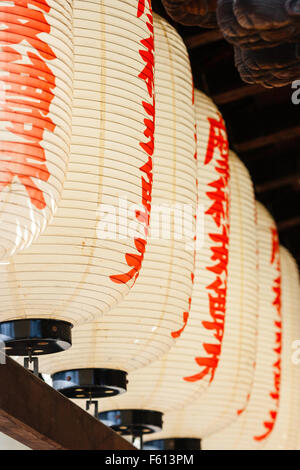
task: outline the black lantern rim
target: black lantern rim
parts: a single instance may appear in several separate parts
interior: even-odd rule
[[[164,450],[185,451],[189,450],[193,451],[197,450],[201,450],[201,440],[196,438],[169,438],[163,439],[152,440],[145,443],[143,449],[146,450]]]
[[[158,432],[162,430],[162,413],[157,411],[137,409],[124,409],[122,410],[115,410],[99,413],[99,419],[114,430],[124,436],[135,436],[137,437]]]
[[[72,399],[86,399],[112,397],[126,392],[127,388],[127,374],[125,371],[112,369],[98,368],[86,368],[82,369],[72,369],[58,372],[52,375],[53,385],[54,388],[65,396]]]
[[[0,323],[0,339],[5,345],[5,353],[9,356],[38,356],[46,354],[50,354],[64,351],[71,347],[72,343],[71,329],[73,325],[65,321],[49,319],[21,319]]]

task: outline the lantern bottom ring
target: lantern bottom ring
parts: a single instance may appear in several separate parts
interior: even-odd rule
[[[0,340],[4,345],[4,350],[7,356],[36,356],[55,353],[67,350],[72,345],[71,336],[71,330],[73,325],[65,321],[49,319],[22,319],[10,321],[0,323]]]
[[[112,369],[98,368],[86,368],[84,369],[76,369],[61,371],[52,375],[53,387],[58,391],[67,397],[73,399],[84,399],[88,400],[94,398],[101,398],[110,397],[124,393],[127,389],[127,374],[125,371]]]
[[[139,437],[144,435],[162,431],[162,413],[157,411],[133,409],[124,409],[122,410],[116,410],[99,413],[99,419],[105,424],[117,432],[124,436],[134,436]]]
[[[152,440],[145,443],[143,449],[146,450],[164,450],[185,451],[190,450],[192,451],[197,450],[201,450],[201,440],[196,438],[169,438],[163,439]]]

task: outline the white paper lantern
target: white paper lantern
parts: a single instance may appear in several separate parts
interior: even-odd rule
[[[293,348],[296,344],[299,349],[300,331],[299,315],[300,301],[299,276],[298,267],[296,262],[286,248],[280,246],[280,253],[282,280],[282,361],[281,386],[279,410],[274,429],[270,437],[266,443],[266,450],[293,450],[297,449],[297,435],[299,428],[300,404],[299,400],[300,382],[300,369],[299,365],[293,356]]]
[[[190,319],[183,334],[171,351],[160,360],[147,367],[129,375],[128,393],[119,399],[110,399],[101,403],[101,410],[113,410],[137,408],[155,410],[165,413],[163,431],[156,435],[154,439],[193,438],[200,438],[236,419],[240,409],[245,406],[252,382],[253,364],[255,358],[257,305],[257,253],[254,192],[250,177],[245,167],[234,154],[230,154],[230,229],[226,318],[219,364],[211,384],[204,392],[202,382],[187,382],[184,377],[202,341],[203,327],[199,321],[203,314],[201,305],[193,302],[198,300],[201,286],[200,281],[205,269],[197,255],[195,278]],[[199,177],[203,167],[199,161]],[[103,414],[104,419],[111,416]],[[182,406],[187,405],[187,412]]]
[[[72,2],[68,0],[41,0],[37,1],[19,0],[2,0],[0,4],[0,35],[1,39],[0,54],[0,236],[0,262],[8,262],[8,258],[16,252],[29,246],[45,228],[52,217],[60,199],[68,161],[70,144],[73,66],[72,21]]]
[[[154,15],[155,50],[156,128],[155,137],[156,145],[153,161],[153,174],[152,213],[150,225],[150,236],[140,277],[132,290],[119,306],[104,315],[101,321],[80,326],[73,331],[73,348],[53,358],[45,358],[41,363],[42,370],[48,373],[64,372],[55,376],[55,385],[61,390],[61,385],[68,389],[68,396],[83,395],[80,379],[75,378],[75,370],[81,369],[80,376],[87,376],[83,369],[97,369],[90,375],[94,377],[99,369],[107,368],[127,372],[146,365],[162,355],[174,342],[178,330],[182,329],[188,315],[192,288],[194,265],[194,215],[196,211],[196,198],[195,119],[193,103],[193,85],[188,55],[183,42],[175,29],[158,16]],[[189,232],[180,234],[184,227],[183,215],[185,208],[189,208],[191,228]],[[159,209],[163,209],[159,226],[157,217]],[[165,224],[170,219],[170,234]],[[174,217],[167,217],[175,209]],[[72,375],[71,383],[65,379]],[[74,392],[79,387],[79,393]]]
[[[300,374],[297,347],[299,350],[300,328],[298,317],[300,301],[299,294],[299,277],[297,264],[290,254],[284,247],[280,247],[280,253],[282,280],[282,356],[281,379],[281,387],[279,407],[279,411],[274,428],[269,438],[258,447],[265,450],[292,450],[297,448],[297,443],[299,424],[299,402]],[[205,448],[221,448],[225,444],[226,448],[239,439],[245,447],[248,447],[249,438],[252,430],[248,426],[253,423],[246,415],[246,422],[243,416],[238,421],[234,427],[230,427],[204,441]],[[295,349],[295,354],[293,354],[293,346]]]
[[[247,407],[232,426],[225,430],[212,436],[204,441],[204,448],[231,449],[261,449],[265,448],[276,427],[280,403],[282,376],[281,372],[282,368],[282,342],[281,273],[279,243],[277,231],[274,220],[263,206],[257,202],[258,227],[259,271],[258,277],[259,281],[258,329],[257,350],[253,384]]]
[[[24,319],[50,319],[65,321],[75,324],[97,320],[126,295],[138,276],[145,252],[151,201],[152,175],[152,155],[154,146],[153,39],[152,11],[149,1],[144,4],[137,0],[93,1],[74,0],[73,4],[74,50],[74,89],[72,135],[70,163],[62,197],[54,222],[29,250],[11,259],[9,265],[0,267],[0,321]],[[17,334],[6,326],[1,331],[6,339]],[[127,223],[130,229],[133,224],[138,235],[124,232]],[[125,218],[119,206],[127,203],[129,210]]]

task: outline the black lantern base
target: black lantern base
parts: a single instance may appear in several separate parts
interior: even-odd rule
[[[105,424],[122,435],[126,436],[130,435],[139,437],[148,434],[158,432],[162,430],[162,413],[156,411],[133,409],[117,410],[99,413],[99,419]]]
[[[58,372],[52,375],[53,387],[58,391],[67,397],[73,399],[85,399],[111,397],[126,392],[127,388],[127,373],[120,370],[96,368],[92,369],[77,369]]]
[[[185,451],[189,450],[193,451],[197,450],[201,450],[201,440],[194,438],[167,438],[169,439],[164,439],[152,440],[144,443],[144,450],[164,450]]]
[[[71,337],[71,332],[72,326],[69,322],[49,319],[23,319],[0,323],[0,340],[5,343],[5,353],[10,356],[36,356],[55,353],[63,351],[72,346]]]

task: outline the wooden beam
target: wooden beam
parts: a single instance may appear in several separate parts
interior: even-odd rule
[[[300,188],[300,176],[298,175],[293,175],[291,176],[283,177],[258,185],[255,186],[256,193],[258,194],[276,189],[280,189],[280,188],[288,186],[292,186],[296,189]]]
[[[272,145],[276,144],[282,141],[291,140],[300,137],[300,125],[295,127],[287,128],[269,135],[263,136],[247,141],[235,144],[235,148],[237,152],[245,152],[257,149],[265,146]]]
[[[183,39],[187,48],[187,49],[192,50],[199,47],[212,43],[219,41],[224,39],[222,34],[220,30],[218,29],[214,29],[199,33],[195,35],[188,36],[184,38]]]
[[[278,230],[281,232],[295,227],[300,226],[300,217],[293,217],[295,218],[288,219],[278,223],[277,226],[278,226]]]
[[[35,450],[135,450],[137,449],[116,433],[36,377],[10,358],[6,358],[6,364],[0,364],[0,431],[31,448]]]
[[[266,91],[266,88],[259,85],[247,85],[239,87],[230,90],[213,95],[213,99],[216,104],[221,105],[227,104],[247,97],[249,96],[253,96]]]

